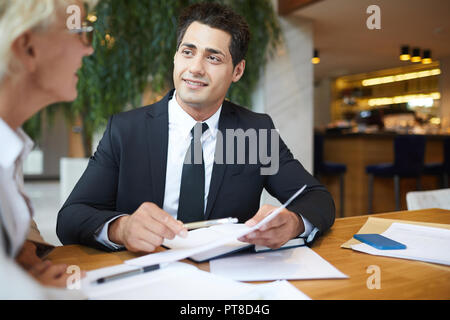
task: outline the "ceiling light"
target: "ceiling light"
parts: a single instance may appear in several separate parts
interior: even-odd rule
[[[409,80],[426,77],[433,76],[441,74],[441,70],[438,68],[427,70],[421,71],[408,73],[382,77],[366,79],[362,81],[362,85],[365,86],[371,86],[389,83]]]
[[[409,108],[422,107],[432,107],[434,104],[434,99],[430,97],[429,98],[415,99],[408,101],[408,106]]]
[[[401,51],[400,60],[403,61],[409,61],[411,57],[409,53],[409,46],[403,46],[401,47]]]
[[[368,102],[369,106],[375,107],[376,106],[389,105],[394,104],[407,103],[414,100],[423,99],[428,99],[430,98],[434,100],[438,100],[442,97],[441,96],[439,92],[432,92],[434,93],[426,94],[418,94],[390,97],[379,98],[369,99]]]
[[[424,50],[423,54],[422,63],[423,64],[428,64],[432,63],[431,54],[431,50]]]
[[[314,52],[312,60],[311,60],[313,64],[319,64],[320,62],[319,51],[316,49],[314,49]]]
[[[419,48],[414,48],[412,52],[411,62],[416,63],[421,61],[420,50]]]

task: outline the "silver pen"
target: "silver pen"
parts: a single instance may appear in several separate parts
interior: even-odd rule
[[[195,222],[184,224],[184,227],[190,230],[201,228],[203,228],[215,225],[228,224],[234,224],[238,222],[237,218],[228,217],[228,218],[217,219],[213,220],[208,220]]]
[[[98,284],[100,284],[115,280],[117,280],[136,275],[143,273],[154,271],[160,269],[160,264],[156,264],[154,265],[146,266],[141,268],[123,272],[103,277],[96,280],[94,281]]]

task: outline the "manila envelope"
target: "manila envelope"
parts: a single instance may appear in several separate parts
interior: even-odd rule
[[[358,234],[380,234],[387,230],[391,225],[392,223],[397,222],[407,224],[419,225],[439,228],[450,229],[450,225],[446,224],[429,223],[421,222],[400,220],[388,219],[373,217],[369,217],[367,221],[357,233]],[[361,242],[353,238],[341,245],[341,248],[351,249],[351,245],[360,244]]]

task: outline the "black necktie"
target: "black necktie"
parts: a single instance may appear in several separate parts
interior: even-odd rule
[[[201,140],[202,135],[208,128],[208,124],[198,122],[191,131],[192,137],[191,144],[186,154],[183,166],[182,173],[177,219],[185,223],[204,220],[204,202],[205,180],[205,172]]]

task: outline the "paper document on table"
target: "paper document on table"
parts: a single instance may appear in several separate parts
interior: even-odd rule
[[[184,239],[177,236],[176,241],[186,242],[188,245],[161,252],[149,254],[141,257],[125,261],[126,264],[138,266],[142,266],[177,261],[205,252],[209,251],[236,241],[237,239],[258,229],[272,220],[298,196],[303,192],[306,187],[306,184],[300,189],[285,203],[279,207],[253,227],[249,227],[243,224],[238,227],[223,228],[224,232],[220,237],[213,240],[208,238],[203,240],[202,237],[197,237],[190,243],[189,238],[194,231],[190,231],[188,237]]]
[[[416,225],[420,225],[430,227],[446,229],[450,229],[450,225],[446,224],[429,223],[414,221],[401,220],[389,219],[373,217],[369,217],[366,222],[356,234],[370,234],[372,233],[381,234],[387,230],[393,223],[398,223]],[[341,248],[351,249],[351,246],[361,243],[361,242],[357,240],[352,237],[352,238],[347,241],[341,245]]]
[[[145,299],[158,300],[268,300],[284,299],[304,300],[311,299],[286,281],[280,281],[264,284],[250,284],[238,282],[208,273],[188,264],[177,262],[165,265],[158,270],[103,284],[96,284],[95,280],[101,277],[133,269],[133,267],[126,265],[122,265],[100,269],[88,272],[86,277],[82,281],[82,290],[89,299],[116,300],[141,300]]]
[[[241,281],[263,281],[281,279],[291,280],[296,279],[320,279],[343,278],[348,278],[348,276],[342,273],[307,246],[295,248],[277,251],[253,254],[244,254],[231,257],[214,260],[210,262],[210,272],[225,277]]]
[[[374,255],[386,256],[412,260],[416,260],[447,265],[450,265],[450,230],[446,229],[407,224],[399,223],[394,223],[381,235],[404,244],[408,247],[403,250],[379,250],[364,243],[352,245],[352,249],[358,251]]]
[[[194,241],[190,242],[189,240],[191,235],[195,230],[189,232],[189,236],[185,239],[176,236],[176,241],[182,242],[186,241],[186,245],[176,248],[175,247],[169,250],[150,254],[137,258],[131,259],[124,262],[129,265],[140,266],[171,262],[180,260],[213,250],[219,247],[236,242],[238,238],[249,233],[254,229],[243,225],[243,228],[230,228],[227,233],[223,234],[218,238],[211,240],[208,236],[203,239],[195,237]]]
[[[194,230],[189,232],[188,238],[175,237],[173,240],[164,239],[163,246],[171,249],[190,249],[205,245],[224,238],[228,238],[233,239],[229,236],[239,232],[248,230],[248,227],[244,224],[231,224],[227,225],[218,225]],[[197,262],[201,262],[227,254],[229,254],[254,246],[251,244],[234,239],[229,241],[226,243],[215,248],[195,254],[189,256],[189,258]]]

